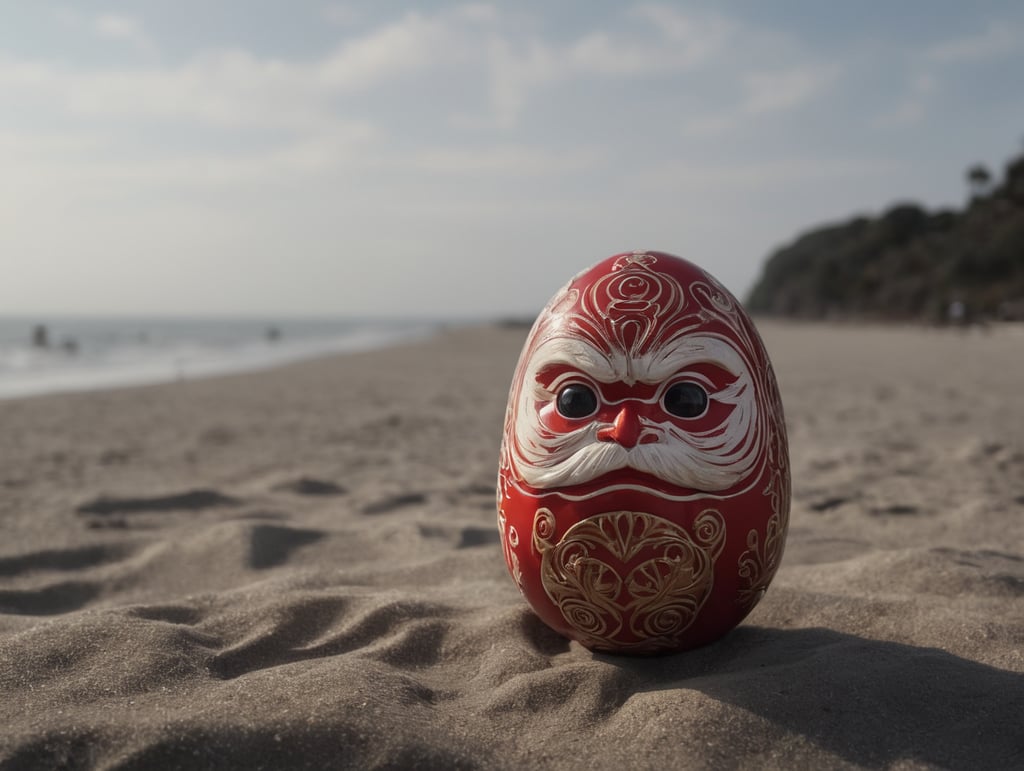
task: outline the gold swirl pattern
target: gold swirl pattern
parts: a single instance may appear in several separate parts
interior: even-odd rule
[[[766,522],[763,543],[757,528],[748,530],[746,541],[747,548],[738,559],[738,574],[744,585],[738,592],[737,602],[747,613],[754,608],[764,595],[778,568],[784,552],[786,534],[788,529],[790,502],[791,497],[787,442],[781,401],[777,394],[770,413],[774,431],[775,443],[768,446],[768,467],[775,469],[769,475],[763,494],[767,497],[772,514]],[[764,377],[773,377],[769,366]]]
[[[533,547],[541,556],[541,581],[547,595],[558,608],[580,642],[592,648],[652,652],[676,646],[701,609],[712,588],[715,562],[725,542],[725,523],[719,511],[707,508],[694,522],[693,535],[672,522],[647,513],[624,511],[608,512],[581,521],[570,527],[559,541],[554,543],[555,519],[550,509],[540,508],[534,516]]]
[[[498,524],[503,552],[509,572],[522,594],[523,590],[522,573],[518,557],[514,550],[519,544],[519,536],[515,527],[507,524],[507,519],[503,510],[499,508],[498,517]]]

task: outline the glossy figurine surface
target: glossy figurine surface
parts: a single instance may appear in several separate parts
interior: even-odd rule
[[[639,654],[670,653],[710,643],[737,625],[761,599],[781,560],[788,521],[790,486],[787,440],[777,384],[763,344],[745,310],[714,278],[692,263],[661,252],[634,252],[612,256],[578,275],[547,304],[529,334],[515,371],[506,414],[498,483],[498,522],[508,571],[533,609],[552,628],[594,650]]]

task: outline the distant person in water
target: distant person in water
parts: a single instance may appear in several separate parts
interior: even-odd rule
[[[955,300],[949,303],[947,311],[947,319],[951,324],[958,325],[963,325],[967,322],[966,313],[966,308],[965,303],[960,300]]]
[[[33,328],[32,335],[32,346],[39,349],[51,349],[49,331],[46,325],[38,324]],[[60,341],[59,349],[69,355],[74,355],[78,353],[79,345],[76,339],[72,337],[66,337]]]
[[[47,327],[43,324],[39,324],[34,327],[32,335],[32,346],[38,348],[49,348],[49,335]]]

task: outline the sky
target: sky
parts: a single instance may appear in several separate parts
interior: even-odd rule
[[[504,3],[276,0],[124,0],[64,2],[0,0],[0,314],[365,316],[496,317],[533,315],[573,274],[608,255],[634,249],[666,250],[702,265],[741,298],[751,289],[769,253],[812,227],[914,200],[929,207],[960,206],[966,200],[965,168],[980,161],[997,173],[1024,145],[1024,3],[1011,1],[905,0],[900,3],[732,0],[712,3],[527,0]]]

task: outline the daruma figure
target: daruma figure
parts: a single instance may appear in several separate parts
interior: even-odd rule
[[[790,477],[782,407],[770,362],[751,320],[730,293],[705,271],[680,258],[657,252],[634,252],[612,256],[577,276],[552,299],[533,325],[515,371],[506,415],[498,484],[498,520],[505,559],[513,580],[541,619],[554,629],[594,650],[640,654],[669,653],[712,642],[737,625],[762,597],[780,562],[788,522]]]

